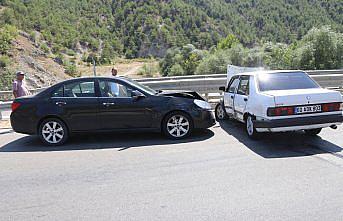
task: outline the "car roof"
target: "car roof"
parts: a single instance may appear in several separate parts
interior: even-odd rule
[[[61,83],[65,83],[75,81],[82,80],[86,80],[103,79],[113,79],[125,81],[127,82],[127,78],[125,77],[117,76],[119,77],[107,76],[86,76],[82,77],[73,78],[60,82]]]
[[[262,70],[260,71],[246,72],[234,74],[233,76],[240,75],[247,75],[254,76],[262,74],[273,74],[284,73],[301,72],[305,72],[301,70]]]
[[[122,76],[115,76],[117,77],[111,76],[81,76],[83,77],[78,77],[70,79],[70,80],[81,79],[107,79],[105,78],[110,79],[126,79],[126,77]]]
[[[120,80],[128,84],[132,84],[131,83],[128,79],[127,81],[128,78],[119,76],[118,77],[110,76],[83,76],[85,77],[80,77],[68,79],[57,83],[43,90],[39,93],[36,94],[37,97],[44,96],[62,85],[67,83],[71,83],[76,82],[82,80],[87,80],[104,79],[113,79]]]

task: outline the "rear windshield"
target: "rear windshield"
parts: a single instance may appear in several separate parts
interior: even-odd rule
[[[306,89],[317,88],[319,87],[306,73],[302,72],[290,72],[286,73],[277,73],[265,74],[261,74],[258,76],[259,90],[261,91],[282,90],[302,89]]]

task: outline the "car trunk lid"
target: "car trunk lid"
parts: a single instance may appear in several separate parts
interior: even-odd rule
[[[338,102],[342,102],[342,97],[340,93],[338,92],[321,88],[317,88],[313,89],[307,89],[285,90],[281,90],[267,91],[263,92],[263,93],[274,97],[275,105],[276,106],[293,106],[297,105],[316,104],[331,103]]]

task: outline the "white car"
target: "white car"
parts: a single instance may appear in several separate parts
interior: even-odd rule
[[[282,132],[303,130],[310,135],[315,135],[319,134],[322,128],[329,127],[336,129],[338,125],[343,122],[342,107],[342,95],[338,92],[322,88],[306,73],[302,71],[281,71],[260,71],[236,74],[228,77],[228,86],[218,88],[224,92],[224,99],[216,106],[215,113],[218,120],[222,120],[228,117],[235,119],[246,124],[246,131],[249,137],[256,139],[261,132]]]

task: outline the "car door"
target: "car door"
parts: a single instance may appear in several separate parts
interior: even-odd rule
[[[244,115],[248,100],[249,94],[249,88],[250,76],[242,75],[240,78],[240,80],[238,88],[234,97],[234,110],[235,118],[241,121],[244,121],[243,117]]]
[[[239,84],[239,76],[233,76],[230,81],[226,90],[224,93],[224,104],[226,112],[228,115],[233,116],[234,114],[234,98],[237,88]]]
[[[99,115],[101,127],[102,130],[122,129],[143,128],[151,128],[152,124],[152,111],[150,99],[148,95],[145,95],[141,97],[134,97],[132,92],[137,90],[133,87],[124,82],[117,79],[99,79],[98,83],[99,83],[100,96],[99,99]]]
[[[77,81],[67,82],[53,92],[51,98],[51,103],[53,112],[63,119],[67,124],[71,131],[90,131],[99,129],[98,116],[98,102],[95,91],[95,80],[83,79]]]

